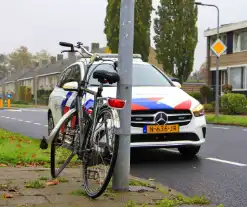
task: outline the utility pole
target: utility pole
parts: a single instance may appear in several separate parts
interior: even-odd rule
[[[131,126],[130,128],[131,120],[131,113],[132,91],[132,80],[133,58],[133,53],[134,31],[134,14],[135,0],[121,0],[120,19],[120,25],[119,54],[118,58],[119,62],[119,69],[120,81],[117,87],[117,96],[118,98],[126,100],[126,104],[124,109],[120,111],[120,123],[121,127],[119,131],[116,133],[119,137],[119,148],[117,162],[114,170],[113,179],[113,189],[119,191],[129,191],[129,185],[130,159],[130,142]]]
[[[215,112],[217,118],[219,115],[219,72],[220,60],[220,56],[216,55],[216,86],[215,103]],[[195,6],[196,5],[204,6],[213,7],[217,9],[217,40],[219,40],[220,36],[219,38],[219,34],[220,20],[219,7],[213,4],[205,4],[201,2],[195,2]]]

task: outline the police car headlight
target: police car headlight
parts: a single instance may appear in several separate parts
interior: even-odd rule
[[[201,104],[199,104],[193,111],[193,113],[195,117],[199,117],[205,115],[204,106]]]

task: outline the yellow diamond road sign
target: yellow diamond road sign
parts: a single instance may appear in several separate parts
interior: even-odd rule
[[[217,39],[213,44],[211,47],[211,49],[218,57],[222,55],[226,50],[227,48],[225,44],[219,39]]]

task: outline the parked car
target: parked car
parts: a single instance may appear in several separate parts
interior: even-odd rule
[[[206,123],[203,106],[195,99],[179,88],[182,86],[177,82],[171,80],[166,74],[156,67],[146,62],[144,62],[139,58],[133,58],[133,77],[132,100],[131,133],[131,148],[177,148],[180,153],[187,157],[193,157],[199,152],[201,145],[205,142],[206,132]],[[66,91],[62,88],[63,84],[71,80],[78,81],[84,77],[85,71],[85,61],[82,59],[68,67],[63,71],[57,84],[49,98],[49,102],[48,121],[56,124],[62,116],[62,114],[67,112],[73,102],[76,92],[70,92]],[[103,96],[114,97],[116,94],[117,85],[104,84]],[[114,70],[110,65],[97,65],[101,62],[95,62],[90,70],[97,66],[97,70]],[[92,77],[89,80],[89,89],[96,90],[99,84],[97,80]],[[93,102],[93,96],[86,94],[82,104]],[[112,54],[112,59],[118,58]]]

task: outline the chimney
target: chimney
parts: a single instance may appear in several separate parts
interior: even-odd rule
[[[63,60],[63,54],[57,54],[57,61],[59,61]]]
[[[73,61],[77,61],[76,60],[75,52],[69,52],[68,55],[68,59]]]
[[[33,69],[38,67],[39,65],[40,64],[36,61],[32,61],[31,68]]]
[[[99,43],[92,43],[91,46],[91,51],[92,53],[96,53],[99,52]]]
[[[51,64],[55,64],[56,62],[56,57],[52,56],[50,59]]]
[[[48,60],[44,59],[46,60],[42,60],[42,65],[44,66],[48,64]]]
[[[41,68],[48,64],[48,60],[40,60],[39,63],[39,68]]]

